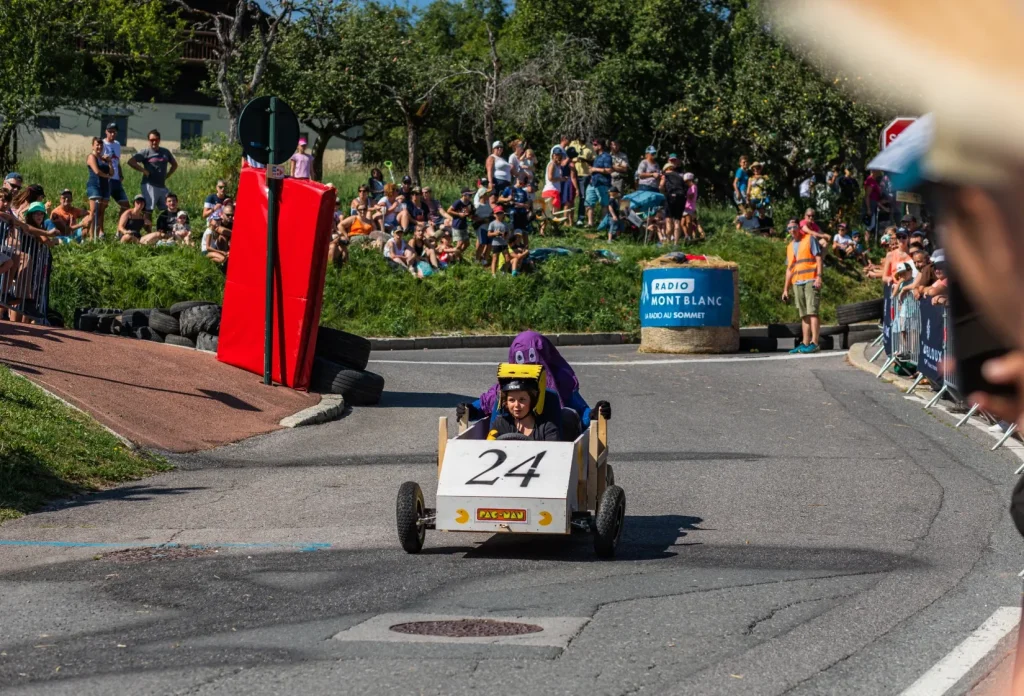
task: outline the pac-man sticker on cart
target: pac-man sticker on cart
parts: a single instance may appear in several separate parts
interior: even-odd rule
[[[456,516],[455,521],[459,524],[465,524],[469,519],[469,513],[464,509],[458,509],[456,512]]]
[[[527,523],[527,510],[523,509],[478,508],[476,512],[476,521],[515,523]]]
[[[540,511],[538,523],[541,526],[548,526],[552,521],[552,516],[550,512],[546,511]]]

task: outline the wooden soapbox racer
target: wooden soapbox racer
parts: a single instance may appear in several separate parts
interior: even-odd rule
[[[621,535],[625,516],[625,497],[623,489],[615,485],[612,467],[608,464],[607,419],[595,412],[589,428],[581,432],[579,416],[570,409],[562,409],[562,441],[528,441],[521,433],[510,433],[492,439],[490,415],[469,426],[468,419],[459,420],[458,436],[448,439],[448,417],[440,417],[438,432],[438,482],[435,508],[427,508],[420,485],[412,481],[401,484],[396,504],[398,540],[409,554],[422,550],[428,528],[453,532],[472,532],[567,535],[576,530],[592,532],[596,554],[603,558],[613,557]],[[542,365],[501,364],[497,377],[536,379],[542,387],[535,412],[543,413],[546,378]],[[547,399],[557,399],[555,392],[547,392]]]

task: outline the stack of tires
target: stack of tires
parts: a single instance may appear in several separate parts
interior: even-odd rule
[[[216,303],[197,301],[175,303],[168,309],[139,309],[87,308],[76,310],[74,320],[74,328],[84,331],[115,335],[194,348],[210,352],[216,352],[220,325],[221,309]]]
[[[882,319],[884,308],[884,299],[880,298],[875,300],[866,301],[837,306],[836,311],[837,323],[843,325],[851,325],[867,321],[880,320]]]
[[[368,363],[371,345],[367,339],[346,332],[319,326],[311,383],[311,390],[323,393],[341,394],[348,405],[357,406],[375,405],[379,403],[384,386],[384,378],[365,369]]]

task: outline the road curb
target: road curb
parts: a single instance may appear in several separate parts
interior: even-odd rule
[[[345,404],[343,396],[336,394],[322,394],[320,403],[280,420],[279,425],[286,428],[292,428],[324,423],[341,417],[345,408]]]
[[[866,351],[870,347],[870,343],[858,343],[851,346],[847,355],[847,362],[853,366],[877,376],[878,372],[881,368],[880,364],[871,363],[866,355]],[[913,384],[913,380],[908,379],[897,375],[890,371],[886,371],[879,379],[886,382],[895,384],[900,387],[902,391],[906,392]]]

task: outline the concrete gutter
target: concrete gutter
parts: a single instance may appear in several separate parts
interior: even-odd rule
[[[343,396],[335,394],[322,394],[320,403],[280,420],[280,426],[287,428],[292,428],[323,423],[341,418],[345,409],[345,404]]]

